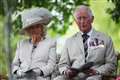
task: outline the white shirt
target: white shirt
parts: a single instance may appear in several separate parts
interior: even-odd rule
[[[87,34],[89,37],[87,41],[87,44],[89,48],[89,46],[90,38],[93,31],[93,28],[91,28],[91,29]],[[81,31],[80,32],[83,36],[84,33]]]

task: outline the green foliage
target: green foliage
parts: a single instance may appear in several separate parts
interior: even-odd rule
[[[0,0],[0,14],[2,17],[1,21],[0,22],[3,24],[4,22],[3,18],[6,18],[7,13],[5,13],[7,9],[4,7],[3,6],[7,5],[2,3],[4,3],[4,1],[7,1],[8,9],[8,10],[12,12],[12,31],[10,39],[12,44],[11,43],[12,50],[11,54],[12,56],[14,52],[15,54],[16,44],[21,37],[18,35],[20,30],[22,27],[21,19],[20,14],[20,12],[24,10],[25,9],[31,8],[34,7],[44,7],[50,10],[54,16],[53,19],[53,20],[48,26],[48,30],[49,36],[50,34],[53,38],[54,37],[58,35],[62,35],[65,34],[69,26],[70,24],[71,26],[72,21],[70,19],[72,13],[74,9],[77,5],[83,4],[87,4],[89,1],[90,0]],[[0,75],[1,73],[6,74],[8,71],[7,62],[7,58],[5,54],[4,43],[5,43],[3,38],[5,37],[1,36],[0,37],[1,40],[0,45],[1,43],[0,48],[0,62],[2,66],[0,66]],[[4,35],[3,29],[4,29],[3,25],[2,25],[0,25],[0,29],[2,34],[0,34],[0,35]]]
[[[3,20],[4,22],[3,16],[0,16],[0,75],[1,73],[6,74],[7,72],[7,65],[6,62],[7,64],[6,59],[5,57],[6,57],[4,46],[4,33],[3,35],[4,31],[3,28],[4,30],[3,25]]]
[[[118,0],[107,0],[110,1],[114,4],[114,7],[106,9],[108,10],[107,11],[110,15],[111,13],[111,17],[113,20],[114,21],[117,23],[119,23],[120,21],[120,1]]]
[[[35,7],[44,7],[50,10],[50,11],[54,11],[53,15],[54,15],[53,21],[51,25],[51,27],[49,27],[50,33],[49,31],[50,35],[52,35],[53,32],[50,31],[54,31],[55,34],[57,35],[57,34],[61,35],[65,34],[66,30],[67,32],[68,27],[72,22],[69,21],[71,15],[74,9],[77,5],[84,4],[86,4],[90,1],[88,0],[8,0],[9,9],[11,9],[13,14],[18,15],[19,13],[19,11],[23,11],[25,9]],[[17,34],[22,26],[20,19],[20,16],[18,16],[13,22],[14,28],[13,26],[13,31],[15,35]],[[3,12],[3,8],[2,6],[2,10],[1,14],[5,13]],[[56,15],[54,14],[59,13]]]
[[[54,16],[52,21],[51,22],[48,26],[48,34],[53,37],[55,37],[58,35],[64,35],[68,29],[71,24],[72,26],[73,19],[71,19],[72,17],[73,9],[74,11],[75,7],[81,4],[85,4],[88,5],[88,3],[90,3],[90,7],[91,5],[92,9],[96,11],[95,16],[95,24],[94,22],[95,28],[108,34],[111,36],[115,44],[116,48],[116,49],[120,49],[119,41],[120,39],[120,32],[119,28],[120,24],[115,24],[112,20],[111,22],[111,18],[118,23],[119,23],[120,13],[120,9],[119,11],[120,5],[120,1],[118,0],[107,0],[110,1],[115,5],[111,5],[113,6],[109,8],[103,7],[108,4],[107,3],[103,3],[101,4],[99,3],[103,1],[101,0],[99,0],[98,3],[91,3],[90,2],[94,0],[7,0],[9,10],[12,10],[12,24],[13,24],[12,28],[11,39],[10,38],[12,45],[11,43],[12,51],[13,51],[12,54],[14,53],[16,48],[16,44],[21,37],[18,35],[20,30],[22,27],[21,18],[19,14],[20,14],[20,11],[22,11],[25,9],[31,8],[34,7],[44,7],[50,10]],[[2,19],[6,17],[5,14],[4,10],[3,3],[4,0],[0,0],[0,16],[3,16],[1,17],[0,18],[0,53],[0,73],[2,73],[6,74],[7,72],[7,66],[6,55],[4,49],[4,26],[3,28],[4,19]],[[106,10],[102,10],[104,9],[102,8],[107,9],[107,12],[110,13],[111,17],[107,14],[106,16],[105,11]],[[99,9],[100,8],[102,9]]]
[[[92,9],[95,17],[94,20],[93,24],[94,22],[93,26],[98,30],[105,33],[106,34],[107,34],[112,38],[115,48],[116,51],[120,51],[120,41],[119,43],[120,39],[120,26],[119,28],[120,24],[120,23],[117,23],[116,25],[115,21],[113,21],[110,14],[106,13],[106,10],[109,9],[107,8],[112,6],[111,3],[106,0],[107,1],[103,0],[105,1],[90,1],[90,5],[92,6],[90,6]]]

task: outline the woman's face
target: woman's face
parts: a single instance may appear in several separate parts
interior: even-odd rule
[[[29,27],[30,28],[25,29],[26,33],[31,37],[31,36],[35,35],[39,37],[40,35],[41,37],[44,32],[44,26],[40,24],[36,24]]]

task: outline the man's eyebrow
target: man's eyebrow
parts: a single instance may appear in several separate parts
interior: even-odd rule
[[[89,18],[86,16],[78,16],[77,18],[79,19],[80,18]]]

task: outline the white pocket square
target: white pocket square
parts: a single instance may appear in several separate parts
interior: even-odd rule
[[[91,46],[90,49],[93,49],[102,48],[106,47],[102,44],[95,46]]]

